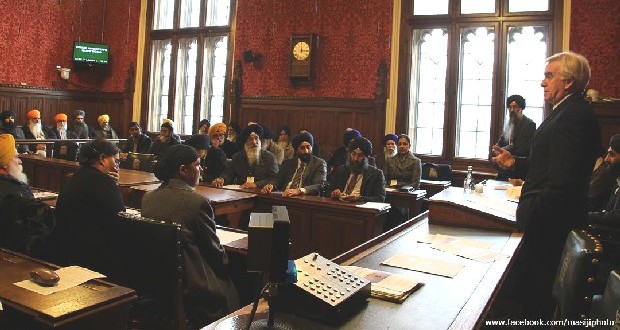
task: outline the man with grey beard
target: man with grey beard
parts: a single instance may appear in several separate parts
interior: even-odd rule
[[[244,143],[243,149],[235,154],[220,178],[216,178],[212,183],[213,186],[218,187],[225,185],[238,184],[241,188],[248,189],[262,189],[263,186],[273,180],[279,170],[275,157],[271,152],[261,149],[261,140],[264,132],[262,127],[257,124],[251,124],[242,130],[237,141]]]
[[[85,111],[81,110],[76,110],[74,116],[74,125],[71,130],[74,132],[76,139],[92,139],[94,135],[94,130],[92,127],[85,123]]]
[[[384,202],[386,194],[385,189],[385,179],[382,171],[368,164],[368,158],[372,153],[372,143],[364,137],[357,137],[351,142],[346,160],[346,164],[338,166],[334,171],[331,181],[331,187],[334,189],[331,194],[332,198],[348,202]]]
[[[25,173],[23,173],[22,163],[17,153],[15,145],[15,140],[11,134],[0,134],[0,198],[13,194],[28,198],[34,198],[34,195],[27,182],[27,177]]]
[[[386,134],[383,139],[384,153],[375,155],[375,159],[377,168],[385,172],[385,166],[388,158],[395,156],[397,152],[396,150],[396,146],[398,138],[396,134]]]
[[[47,130],[41,123],[41,116],[40,111],[36,109],[31,109],[27,114],[27,123],[22,128],[24,135],[26,139],[39,140],[43,140],[49,138],[50,134]],[[29,148],[31,152],[44,157],[46,156],[46,144],[32,144]]]
[[[526,104],[525,99],[519,95],[512,95],[507,98],[506,105],[509,111],[509,116],[504,127],[503,133],[497,143],[498,146],[508,151],[513,155],[520,157],[527,157],[529,154],[532,137],[536,128],[536,124],[529,118],[522,114]],[[497,180],[507,180],[508,176],[507,172],[496,165],[498,172]]]

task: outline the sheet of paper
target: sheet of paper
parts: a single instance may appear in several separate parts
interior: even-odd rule
[[[227,189],[231,189],[240,190],[240,185],[224,185],[223,188]]]
[[[74,287],[78,286],[92,279],[107,277],[104,275],[79,266],[70,266],[68,267],[61,268],[55,271],[60,279],[56,286],[50,287],[45,287],[35,283],[29,279],[13,284],[23,288],[43,295],[47,295]]]
[[[247,237],[247,233],[243,233],[225,230],[218,230],[217,229],[216,234],[220,241],[220,244],[224,245],[237,240]]]
[[[457,243],[436,243],[431,246],[432,248],[449,253],[469,259],[485,263],[489,263],[499,259],[507,258],[508,256],[504,255],[485,249],[478,248]]]
[[[405,276],[361,267],[351,266],[342,266],[347,270],[357,275],[370,281],[371,283],[371,290],[376,294],[391,296],[402,296],[414,290],[420,283],[417,279],[411,276]]]
[[[516,217],[516,211],[518,204],[508,201],[505,199],[486,196],[482,195],[473,194],[465,196],[467,201],[499,212],[503,213],[512,217]]]
[[[135,209],[131,208],[126,208],[126,211],[125,212],[132,215],[141,216],[141,214],[140,210]]]
[[[435,235],[431,234],[427,234],[426,236],[418,239],[418,241],[422,243],[435,244],[442,244],[455,243],[466,246],[471,247],[488,250],[492,247],[491,243],[479,240],[453,236],[438,234]]]
[[[44,200],[56,198],[58,197],[58,194],[57,193],[42,191],[37,191],[33,193],[35,199]]]
[[[380,210],[385,210],[390,208],[391,207],[389,203],[373,202],[366,202],[366,203],[358,205],[355,206],[362,208],[366,208]]]
[[[513,201],[517,201],[518,203],[521,194],[522,186],[512,186],[507,189],[507,193],[506,195],[507,199]]]
[[[437,259],[427,258],[403,254],[396,254],[381,263],[390,266],[408,269],[452,278],[458,274],[464,267],[464,265]]]

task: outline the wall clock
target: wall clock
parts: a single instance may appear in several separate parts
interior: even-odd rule
[[[306,34],[304,35],[292,35],[291,38],[289,53],[290,53],[290,68],[289,75],[292,80],[313,80],[315,77],[315,72],[317,49],[317,34]]]

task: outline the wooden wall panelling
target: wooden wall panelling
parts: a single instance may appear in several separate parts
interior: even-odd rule
[[[598,102],[591,104],[593,105],[593,109],[598,118],[601,127],[601,131],[602,145],[606,151],[609,146],[609,141],[612,136],[616,134],[620,134],[620,102]]]

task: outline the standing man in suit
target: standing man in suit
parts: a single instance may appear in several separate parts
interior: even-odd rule
[[[541,84],[544,90],[544,99],[553,109],[533,135],[529,158],[513,156],[509,151],[493,145],[494,161],[503,168],[526,175],[516,215],[517,223],[524,231],[521,249],[511,273],[514,286],[513,299],[524,308],[522,317],[548,319],[552,318],[552,286],[565,240],[569,231],[585,224],[587,212],[587,196],[590,177],[601,139],[600,127],[591,107],[584,97],[584,91],[590,79],[590,66],[584,56],[570,52],[562,52],[546,59],[546,66]]]
[[[522,113],[526,105],[525,99],[520,95],[512,95],[507,98],[506,105],[509,111],[509,117],[505,125],[503,133],[497,143],[498,146],[503,148],[508,151],[514,156],[527,157],[529,153],[532,137],[536,128],[536,124],[529,118]],[[507,171],[495,166],[498,171],[497,180],[505,180],[509,179]]]
[[[372,144],[368,139],[361,137],[357,137],[351,142],[346,164],[338,166],[335,170],[332,177],[331,186],[334,189],[331,194],[332,198],[338,199],[348,202],[384,202],[386,194],[385,189],[385,179],[382,171],[369,164],[368,158],[372,153]]]
[[[292,146],[296,152],[296,157],[284,160],[279,170],[278,174],[272,182],[264,186],[261,192],[265,194],[269,193],[275,188],[280,191],[283,191],[283,196],[288,197],[302,195],[319,195],[321,189],[326,179],[326,170],[327,166],[325,161],[313,155],[312,151],[313,137],[310,133],[303,133],[293,137],[291,142]]]

